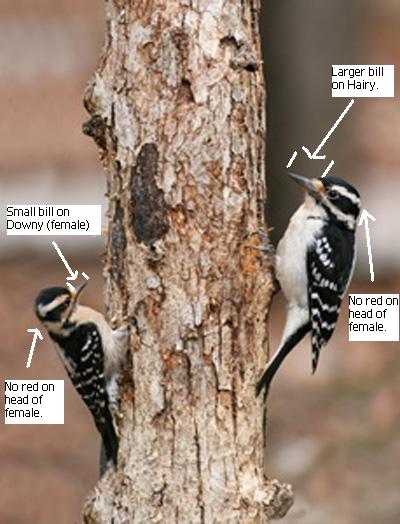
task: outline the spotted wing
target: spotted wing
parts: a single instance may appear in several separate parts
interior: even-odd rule
[[[65,353],[68,365],[67,370],[73,384],[92,414],[98,430],[102,433],[103,427],[106,423],[105,419],[108,408],[108,402],[104,372],[104,361],[102,344],[100,335],[95,324],[90,323],[83,326],[78,327],[74,333],[74,341],[73,348],[69,348]],[[76,352],[74,355],[70,354],[70,350]]]
[[[308,295],[312,337],[312,372],[316,370],[321,349],[330,339],[335,328],[343,296],[349,282],[353,268],[354,252],[354,233],[340,228],[327,226],[316,240],[314,245],[309,250],[307,254],[307,272],[309,276],[308,289]]]

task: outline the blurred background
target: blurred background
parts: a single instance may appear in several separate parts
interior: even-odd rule
[[[50,342],[45,339],[35,352],[31,369],[24,369],[32,337],[25,331],[38,325],[31,308],[39,288],[64,282],[65,270],[46,237],[5,237],[4,214],[6,204],[42,203],[104,203],[105,180],[93,142],[81,134],[81,126],[86,117],[81,100],[85,84],[94,71],[102,44],[103,24],[102,2],[95,0],[1,0],[0,5],[0,269],[1,273],[0,314],[0,379],[65,379],[64,371]],[[310,351],[307,342],[287,359],[270,392],[267,474],[293,484],[297,501],[283,524],[398,524],[400,520],[400,372],[399,343],[348,343],[345,305],[336,334],[322,355],[318,373],[310,378]],[[297,188],[287,180],[285,167],[294,149],[317,146],[348,103],[348,99],[331,99],[331,64],[395,64],[397,80],[400,60],[400,3],[396,0],[278,0],[264,0],[261,26],[268,93],[268,222],[277,241],[301,196]],[[6,524],[77,523],[85,496],[97,479],[99,440],[90,418],[67,379],[65,383],[65,424],[61,426],[0,425],[0,522]],[[398,293],[400,288],[398,234],[400,178],[400,150],[398,143],[400,120],[399,98],[389,99],[358,99],[325,148],[326,158],[336,160],[332,173],[346,178],[360,189],[364,207],[378,219],[371,227],[376,281],[370,284],[364,232],[359,230],[359,259],[350,293]],[[102,310],[101,239],[86,237],[61,237],[59,245],[73,266],[91,276],[85,302]],[[276,348],[284,320],[283,300],[276,298],[271,313],[271,349]],[[300,159],[293,166],[298,173],[320,176],[321,164]]]

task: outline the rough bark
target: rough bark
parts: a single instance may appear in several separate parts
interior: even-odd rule
[[[264,91],[258,30],[259,0],[144,0],[138,3],[110,0],[106,1],[106,39],[101,63],[85,94],[85,104],[91,116],[83,128],[98,144],[108,180],[109,216],[108,246],[105,261],[106,301],[110,317],[119,322],[125,315],[130,323],[130,354],[121,383],[121,406],[117,422],[120,436],[119,464],[116,472],[110,472],[100,481],[86,503],[84,521],[92,523],[265,523],[271,517],[283,515],[291,504],[291,488],[263,479],[263,400],[255,400],[255,384],[267,360],[267,316],[273,288],[269,262],[248,246],[260,242],[255,232],[264,226],[264,152],[265,136]]]

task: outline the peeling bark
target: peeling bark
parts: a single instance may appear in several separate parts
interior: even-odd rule
[[[91,116],[84,129],[97,143],[107,175],[109,202],[109,234],[105,268],[108,315],[119,320],[126,315],[130,323],[131,355],[122,379],[119,420],[120,447],[118,471],[106,473],[87,500],[84,513],[85,523],[131,523],[263,523],[286,512],[292,499],[290,487],[266,481],[263,474],[263,404],[255,398],[255,384],[267,359],[267,315],[274,287],[268,261],[250,246],[260,243],[256,231],[264,226],[265,187],[264,182],[265,104],[258,29],[259,0],[145,0],[133,3],[119,0],[106,0],[106,39],[101,63],[85,94],[85,105]]]

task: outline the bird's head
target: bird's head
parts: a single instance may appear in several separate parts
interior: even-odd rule
[[[76,289],[71,289],[60,287],[52,287],[41,290],[36,299],[35,304],[35,311],[38,318],[51,333],[58,334],[73,327],[73,316],[78,306],[78,299],[86,284],[84,283]]]
[[[353,186],[344,180],[336,177],[315,178],[311,179],[289,172],[289,176],[293,179],[304,189],[306,193],[325,209],[325,211],[337,221],[343,224],[350,229],[354,230],[356,226],[356,222],[361,209],[360,194]]]

